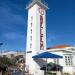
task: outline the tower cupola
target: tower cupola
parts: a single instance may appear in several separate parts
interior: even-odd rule
[[[37,4],[41,6],[41,7],[45,9],[49,9],[48,6],[48,4],[43,0],[32,0],[27,4],[26,9],[32,8],[31,7],[36,4]]]

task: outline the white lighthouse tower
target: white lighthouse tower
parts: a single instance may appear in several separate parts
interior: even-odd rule
[[[40,67],[37,63],[32,57],[33,56],[37,54],[42,51],[45,51],[46,49],[46,11],[48,8],[46,4],[41,1],[43,0],[31,0],[31,2],[27,5],[26,9],[28,10],[28,22],[27,35],[27,39],[26,54],[26,69],[28,70],[29,74],[38,75],[44,75],[42,71],[41,72]]]

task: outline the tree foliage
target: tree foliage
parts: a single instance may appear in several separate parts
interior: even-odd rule
[[[10,58],[4,57],[0,57],[0,65],[8,65],[6,66],[12,65],[12,60]]]
[[[48,63],[47,66],[47,71],[62,71],[62,66],[59,65],[51,62],[52,63]],[[40,69],[42,70],[46,70],[46,66],[44,66]]]

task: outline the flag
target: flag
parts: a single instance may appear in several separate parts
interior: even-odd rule
[[[0,43],[0,45],[3,45],[3,43]]]

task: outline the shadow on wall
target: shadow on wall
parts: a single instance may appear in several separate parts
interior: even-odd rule
[[[34,58],[35,62],[41,67],[43,67],[43,66],[47,64],[45,63],[47,63],[45,59],[38,58]]]

